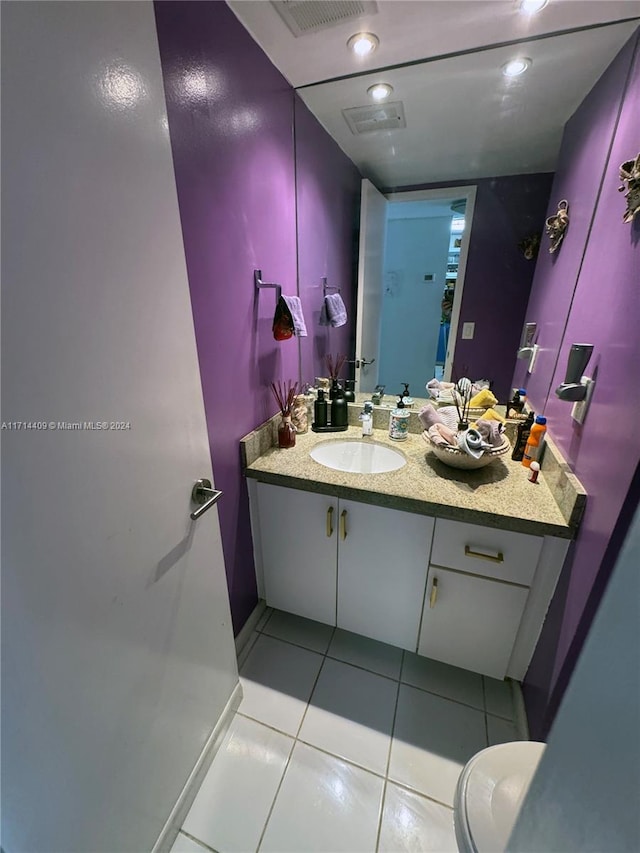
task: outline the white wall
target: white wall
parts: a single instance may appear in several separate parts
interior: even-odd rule
[[[425,385],[433,377],[441,315],[441,304],[445,283],[451,220],[451,215],[444,217],[394,219],[388,220],[385,246],[379,382],[387,386],[387,394],[396,394],[402,390],[401,382],[409,382],[412,396],[426,396]],[[434,283],[424,282],[425,273],[435,273]]]
[[[546,749],[507,847],[514,853],[541,851],[556,853],[636,853],[640,845],[640,576],[640,514],[638,510],[551,731]]]
[[[193,524],[189,519],[191,489],[196,478],[212,476],[152,3],[20,2],[2,4],[3,254],[2,258],[3,420],[9,422],[129,422],[123,431],[43,429],[3,430],[2,705],[2,846],[5,853],[142,852],[152,847],[238,682],[216,509]]]

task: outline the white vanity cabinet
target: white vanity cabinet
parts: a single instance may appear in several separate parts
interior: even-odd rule
[[[259,522],[261,567],[267,605],[357,633],[400,647],[416,651],[434,519],[413,514],[266,484],[258,483],[256,489],[257,505],[252,514]]]
[[[435,528],[418,651],[422,655],[499,679],[505,678],[543,546],[544,538],[447,520],[437,519]]]
[[[500,679],[508,676],[521,681],[529,665],[570,541],[566,539],[526,534],[406,512],[254,481],[250,488],[253,533],[259,592],[269,606],[332,625],[472,671]]]

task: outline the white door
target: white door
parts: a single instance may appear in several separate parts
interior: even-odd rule
[[[3,848],[8,851],[151,850],[238,680],[216,508],[192,523],[190,493],[195,480],[212,476],[152,2],[136,3],[15,3],[3,7],[3,483],[2,672]]]
[[[330,625],[336,625],[337,499],[326,496],[266,484],[257,483],[257,503],[266,601],[269,606]]]
[[[529,592],[528,588],[430,566],[418,652],[427,657],[498,679],[504,678]]]
[[[338,572],[338,627],[414,652],[416,650],[434,522],[432,518],[354,502],[341,500],[339,506],[340,519],[339,530],[340,534]]]
[[[378,380],[382,300],[383,294],[383,271],[387,200],[368,179],[363,179],[362,184],[359,251],[358,268],[358,288],[356,334],[356,373],[357,389],[364,392],[370,392],[374,390]]]

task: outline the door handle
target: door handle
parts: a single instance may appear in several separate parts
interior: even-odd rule
[[[375,358],[370,360],[363,359],[358,359],[352,360],[348,360],[347,364],[348,363],[354,363],[356,369],[375,363]]]
[[[326,522],[326,533],[327,537],[331,537],[333,532],[333,515],[334,509],[332,506],[327,509]]]
[[[340,536],[343,541],[346,539],[347,535],[346,521],[347,515],[347,511],[346,509],[342,511],[340,518]]]
[[[434,608],[437,600],[438,588],[438,580],[434,577],[432,582],[432,586],[430,595],[429,604],[430,609]]]
[[[194,484],[191,495],[192,502],[198,504],[199,508],[195,510],[190,514],[190,518],[194,521],[198,519],[207,511],[216,504],[223,494],[221,491],[213,489],[211,481],[205,478],[199,480]]]

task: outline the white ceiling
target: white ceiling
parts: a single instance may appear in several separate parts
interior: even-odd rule
[[[298,37],[293,35],[268,0],[227,0],[229,6],[288,80],[294,85],[309,108],[359,169],[379,187],[397,187],[417,183],[554,170],[564,124],[640,22],[640,0],[552,0],[536,17],[520,14],[516,0],[377,0],[378,13]],[[353,136],[341,110],[370,104],[366,88],[377,81],[388,82],[395,88],[390,100],[403,102],[408,127]],[[353,33],[364,30],[376,33],[381,44],[368,60],[358,60],[346,49],[346,41]],[[502,64],[517,53],[532,58],[532,66],[522,78],[509,81],[499,72]],[[629,18],[637,20],[544,38],[531,38]],[[388,66],[425,59],[430,61],[398,68]],[[504,46],[515,39],[522,44]]]

